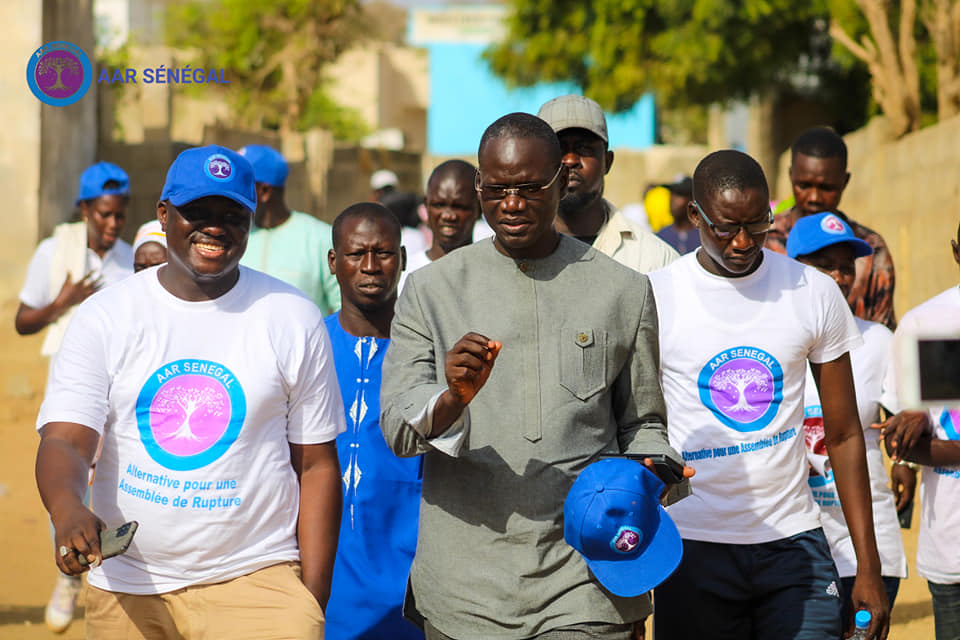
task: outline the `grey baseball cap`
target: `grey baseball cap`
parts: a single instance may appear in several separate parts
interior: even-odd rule
[[[601,138],[604,142],[608,142],[606,119],[600,106],[595,101],[580,95],[569,94],[555,98],[545,103],[540,109],[537,115],[551,126],[558,133],[563,130],[573,128],[580,128],[588,130]]]

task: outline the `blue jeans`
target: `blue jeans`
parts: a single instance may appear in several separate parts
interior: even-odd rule
[[[841,620],[845,628],[851,623],[853,613],[851,596],[855,581],[855,577],[845,577],[841,578],[842,608]],[[897,577],[881,577],[888,597],[889,604],[892,611],[899,588],[901,579]]]
[[[960,640],[960,583],[948,584],[939,584],[928,581],[928,587],[932,597],[935,626],[936,640]]]
[[[779,540],[755,544],[728,544],[683,540],[683,558],[676,572],[654,591],[654,632],[656,638],[672,640],[768,640],[821,640],[840,637],[841,631],[840,613],[841,609],[839,578],[822,529],[818,528]]]

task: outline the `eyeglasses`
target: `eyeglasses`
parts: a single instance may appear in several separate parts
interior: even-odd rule
[[[509,187],[501,185],[484,185],[480,183],[480,174],[478,170],[475,176],[475,188],[482,200],[501,200],[510,195],[512,195],[526,199],[539,199],[543,191],[549,189],[555,182],[559,176],[562,170],[564,165],[561,163],[552,179],[547,184],[531,183],[527,183],[516,185]]]
[[[701,217],[715,235],[720,239],[731,239],[737,236],[742,228],[749,235],[758,235],[769,231],[773,224],[774,220],[772,210],[768,209],[766,220],[746,223],[732,223],[716,224],[711,221],[697,201],[693,200],[692,202],[697,209]]]

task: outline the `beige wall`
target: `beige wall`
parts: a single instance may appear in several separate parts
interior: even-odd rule
[[[959,270],[952,257],[950,240],[956,238],[960,214],[960,116],[906,136],[897,142],[887,140],[884,118],[876,118],[866,127],[845,137],[849,151],[850,182],[843,195],[841,209],[854,219],[880,233],[890,248],[896,269],[895,308],[898,318],[906,311],[960,281]],[[791,194],[787,174],[789,151],[780,158],[781,169],[777,192],[782,197]]]
[[[384,43],[374,43],[346,52],[324,72],[331,98],[341,105],[357,110],[371,130],[398,129],[404,133],[405,149],[419,151],[426,149],[426,112],[429,100],[428,58],[424,50]]]
[[[15,300],[23,281],[28,263],[38,239],[38,202],[40,171],[40,124],[41,104],[30,91],[25,80],[25,68],[29,55],[42,44],[42,0],[27,1],[0,3],[0,24],[18,26],[14,29],[8,29],[4,37],[4,52],[0,57],[0,93],[3,97],[4,126],[0,128],[0,192],[5,194],[8,210],[3,214],[4,230],[0,237],[0,302]],[[4,321],[9,325],[11,321],[8,317]]]
[[[647,185],[651,183],[661,184],[672,182],[677,174],[692,175],[697,163],[707,154],[707,148],[699,145],[684,146],[658,145],[642,151],[628,150],[615,150],[615,157],[613,165],[605,181],[605,197],[618,207],[642,201],[642,196]]]

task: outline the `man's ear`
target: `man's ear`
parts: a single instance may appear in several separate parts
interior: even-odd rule
[[[273,188],[269,185],[265,183],[256,183],[257,199],[258,203],[266,203],[272,198]]]
[[[606,175],[610,170],[614,161],[614,152],[611,150],[607,150],[605,154],[606,158],[606,163],[604,175]]]
[[[161,227],[164,233],[166,233],[167,227],[167,216],[168,214],[165,202],[161,199],[157,204],[157,220],[161,223]]]
[[[696,227],[699,229],[700,223],[700,218],[699,211],[691,199],[687,204],[687,212],[688,218],[692,223]]]
[[[841,192],[846,188],[849,183],[851,176],[851,174],[848,170],[845,174],[843,185],[841,189]]]
[[[400,250],[400,256],[401,260],[400,264],[401,268],[401,272],[406,270],[407,261],[407,257],[405,247],[401,245]]]
[[[329,249],[327,258],[328,262],[328,267],[329,271],[332,275],[336,276],[336,254],[334,249]]]

